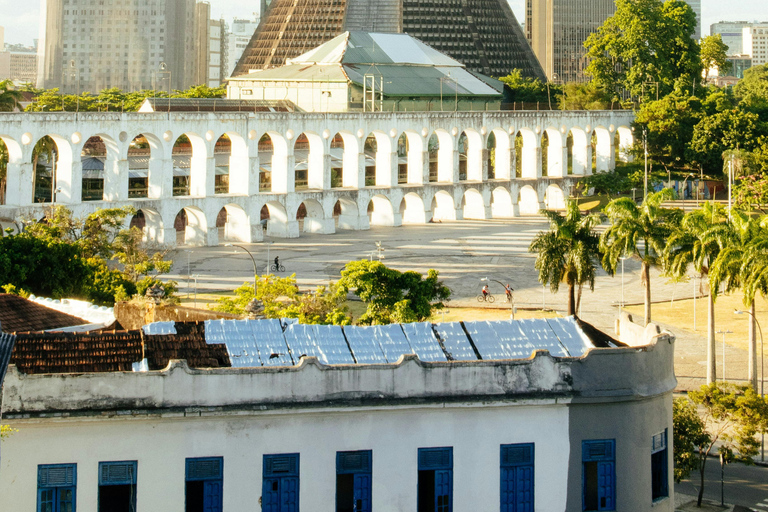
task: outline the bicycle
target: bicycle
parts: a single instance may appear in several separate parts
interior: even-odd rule
[[[280,264],[279,266],[274,264],[270,265],[270,271],[275,272],[285,272],[285,268],[284,265]]]
[[[495,298],[492,294],[488,293],[487,295],[483,295],[481,292],[476,298],[478,302],[484,302],[493,303],[495,302]]]

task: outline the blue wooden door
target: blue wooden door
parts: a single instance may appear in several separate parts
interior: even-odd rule
[[[435,470],[435,508],[436,512],[452,512],[452,506],[451,499],[452,491],[452,470],[448,469],[449,470]]]
[[[54,508],[55,498],[55,489],[40,489],[39,492],[38,501],[39,505],[38,510],[40,512],[56,512]]]
[[[218,480],[204,481],[204,512],[222,512],[222,482]]]
[[[59,507],[57,512],[74,512],[74,491],[70,488],[59,488]]]
[[[282,477],[280,480],[280,495],[281,507],[278,512],[298,512],[299,508],[299,479],[296,477]]]
[[[515,505],[514,512],[533,512],[533,505],[534,501],[533,490],[533,466],[518,466],[515,472]]]
[[[266,477],[263,481],[262,500],[262,512],[281,512],[280,505],[280,497],[279,486],[280,480],[277,478],[268,479]]]
[[[502,512],[516,512],[514,503],[515,499],[515,480],[516,472],[514,467],[509,468],[501,467],[500,498],[501,505],[500,510]]]
[[[353,510],[356,512],[371,512],[372,490],[371,491],[372,483],[372,479],[370,474],[354,474],[354,506]]]
[[[614,476],[614,462],[598,462],[598,510],[615,510],[615,500],[614,491],[615,487]]]

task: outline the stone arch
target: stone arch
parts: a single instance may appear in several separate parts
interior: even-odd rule
[[[596,172],[605,172],[613,169],[613,139],[609,129],[599,126],[593,130],[594,158],[594,168]]]
[[[332,215],[336,229],[349,230],[356,230],[360,229],[359,220],[359,213],[357,205],[354,201],[348,198],[340,197],[333,206]]]
[[[372,226],[394,226],[398,225],[395,218],[395,213],[391,201],[385,195],[377,194],[372,197],[367,206],[367,211],[369,218],[369,224]]]
[[[128,223],[129,228],[136,228],[142,231],[144,241],[152,241],[160,243],[170,242],[165,240],[165,233],[162,215],[156,210],[149,208],[140,208],[133,216]]]
[[[494,129],[489,132],[486,143],[487,155],[487,159],[488,179],[502,179],[506,180],[511,178],[511,155],[510,138],[506,131],[502,129]]]
[[[330,188],[339,188],[344,186],[344,166],[348,163],[345,157],[346,155],[345,148],[346,144],[344,135],[337,133],[329,140],[330,173],[331,171],[330,182]],[[347,137],[348,139],[351,134],[348,134]]]
[[[479,132],[471,129],[465,129],[462,133],[458,140],[461,141],[462,136],[465,137],[466,145],[463,152],[465,160],[464,165],[464,176],[463,180],[472,181],[483,181],[483,138]],[[459,179],[462,180],[461,176],[462,172],[461,165],[461,143],[459,141],[460,158]]]
[[[520,196],[518,201],[520,213],[522,215],[533,215],[538,214],[543,205],[540,203],[537,191],[531,185],[526,185],[520,188]]]
[[[227,131],[221,134],[214,144],[213,154],[215,165],[215,175],[214,190],[215,194],[246,194],[248,190],[249,164],[248,145],[244,138],[236,132]]]
[[[417,139],[420,146],[420,141],[418,137],[409,136],[406,132],[403,132],[397,140],[396,150],[397,166],[397,184],[404,184],[411,183],[411,173],[410,169],[411,163],[410,154],[412,144],[409,139]]]
[[[191,206],[181,208],[174,219],[174,227],[176,231],[176,245],[186,245],[203,246],[207,245],[207,222],[204,212],[197,207]]]
[[[266,223],[266,227],[267,235],[285,238],[290,236],[290,227],[288,215],[284,206],[277,201],[269,201],[260,208],[260,222]]]
[[[81,149],[80,158],[82,171],[81,196],[83,201],[100,201],[105,199],[105,183],[109,168],[112,167],[111,175],[117,170],[115,166],[118,153],[116,144],[110,139],[109,149],[105,137],[99,135],[93,135],[86,140]]]
[[[404,196],[399,209],[403,223],[406,224],[423,224],[431,220],[431,212],[426,210],[423,199],[417,193],[409,192]]]
[[[125,156],[128,166],[127,183],[119,185],[121,191],[126,186],[128,199],[145,198],[161,198],[163,188],[172,187],[172,182],[163,183],[163,165],[164,149],[160,138],[151,133],[143,132],[133,137],[127,147]],[[108,199],[110,194],[106,193]]]
[[[565,195],[559,185],[555,184],[551,184],[546,188],[545,195],[545,199],[544,201],[546,209],[553,210],[565,210]]]
[[[298,205],[294,218],[298,223],[299,230],[308,233],[328,233],[329,231],[326,226],[325,217],[322,206],[316,199],[306,199]],[[330,219],[331,223],[334,220]]]
[[[492,218],[510,218],[514,217],[514,213],[512,197],[509,191],[503,187],[497,187],[492,191],[491,200],[491,214]]]
[[[433,181],[432,174],[433,154],[435,158],[435,175],[436,179],[434,181],[448,183],[455,183],[458,177],[457,174],[458,169],[454,169],[454,149],[453,138],[449,132],[445,130],[439,129],[434,131],[430,139],[430,181]],[[437,141],[437,147],[433,150],[431,146],[433,141]]]
[[[307,131],[300,134],[296,139],[294,143],[294,170],[295,190],[310,189],[326,189],[324,178],[324,163],[323,142],[322,137],[312,132]]]
[[[195,148],[190,137],[186,134],[182,134],[176,138],[172,147],[173,177],[173,196],[187,196],[191,195],[192,167]],[[179,222],[175,221],[175,227]]]
[[[520,158],[521,178],[535,179],[541,177],[540,144],[540,139],[532,129],[526,128],[521,128],[518,132],[521,138],[522,146],[520,150]]]
[[[220,241],[252,243],[250,220],[248,215],[245,210],[239,205],[230,203],[221,208],[216,219],[216,226],[218,229],[218,237]]]
[[[262,189],[260,185],[260,190],[276,193],[285,193],[293,190],[295,181],[294,179],[295,173],[294,169],[288,170],[288,151],[289,147],[288,142],[285,137],[278,133],[273,131],[268,131],[261,138],[259,142],[259,150],[260,184],[264,179],[269,189]]]
[[[633,155],[629,152],[634,144],[634,137],[631,128],[626,126],[620,126],[615,130],[619,140],[617,145],[615,145],[615,150],[618,156],[618,159],[622,162],[628,163],[633,161]]]
[[[455,203],[453,197],[447,191],[440,190],[435,193],[431,203],[432,217],[435,220],[457,220],[456,209]]]
[[[546,159],[546,174],[544,174],[545,165],[542,162],[542,175],[553,177],[563,177],[566,173],[567,157],[565,154],[566,146],[563,134],[557,128],[551,127],[547,127],[542,135],[542,160]],[[548,140],[545,151],[544,139]]]
[[[463,219],[478,219],[483,220],[487,218],[486,205],[482,193],[475,189],[472,188],[465,191],[462,198],[463,214]]]
[[[54,134],[49,134],[40,138],[34,145],[31,160],[33,167],[34,186],[33,191],[33,203],[68,202],[72,199],[73,185],[73,179],[81,179],[73,177],[73,154],[71,145],[64,137]]]
[[[578,127],[574,127],[569,132],[569,136],[572,141],[570,152],[570,165],[573,175],[582,175],[587,173],[587,170],[591,170],[591,144],[587,137],[587,133],[582,129]]]

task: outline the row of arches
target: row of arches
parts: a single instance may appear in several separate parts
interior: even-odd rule
[[[307,198],[290,208],[278,201],[268,201],[259,208],[250,212],[242,206],[234,203],[226,204],[217,211],[207,214],[198,205],[183,206],[170,217],[168,212],[161,213],[149,207],[140,208],[130,221],[130,225],[143,230],[146,239],[165,244],[178,245],[214,245],[225,242],[251,242],[260,240],[263,234],[279,237],[297,237],[304,233],[334,233],[338,231],[367,229],[372,226],[393,226],[470,219],[509,218],[519,214],[535,214],[543,207],[558,209],[564,207],[565,193],[556,183],[545,187],[543,197],[530,185],[523,186],[514,200],[509,191],[502,186],[485,193],[475,189],[467,189],[458,201],[446,190],[437,191],[427,206],[421,196],[413,192],[406,193],[396,205],[386,195],[376,194],[362,204],[350,197],[339,197],[334,204],[325,206],[316,199]]]
[[[521,128],[512,135],[500,128],[484,133],[469,129],[456,134],[440,129],[427,134],[406,130],[399,134],[374,131],[365,136],[342,131],[333,135],[304,132],[296,136],[269,131],[262,135],[253,149],[239,133],[226,132],[210,142],[192,132],[177,136],[168,150],[162,138],[143,131],[121,145],[105,134],[91,136],[79,146],[58,135],[47,135],[37,141],[31,157],[33,186],[31,201],[36,204],[57,201],[71,204],[86,201],[108,201],[179,196],[204,197],[215,195],[251,195],[258,192],[283,193],[304,190],[352,189],[433,183],[479,182],[519,178],[561,177],[611,169],[616,155],[627,160],[632,138],[629,128],[561,129],[551,127],[543,130]],[[10,162],[12,152],[7,149],[2,154]],[[77,158],[74,154],[78,146],[81,150]]]

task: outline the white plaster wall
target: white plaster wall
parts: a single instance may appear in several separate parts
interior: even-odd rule
[[[297,411],[218,416],[214,411],[156,417],[76,420],[60,419],[10,422],[19,432],[4,442],[0,473],[0,511],[35,510],[37,464],[78,463],[77,512],[97,511],[98,461],[138,460],[137,510],[146,511],[182,512],[184,508],[184,462],[186,457],[224,456],[224,509],[231,511],[259,510],[263,454],[300,452],[300,506],[303,511],[331,512],[335,510],[335,453],[342,450],[373,449],[373,508],[378,512],[416,511],[417,492],[417,448],[424,447],[454,446],[454,511],[497,510],[499,502],[499,448],[501,444],[535,442],[535,510],[552,511],[565,510],[569,453],[568,406],[554,403],[522,404],[513,405],[497,403],[424,406],[376,409]]]

